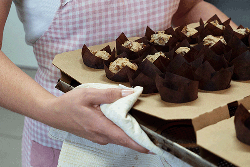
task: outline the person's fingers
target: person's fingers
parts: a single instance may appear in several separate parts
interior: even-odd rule
[[[113,123],[112,124],[114,125],[109,125],[108,132],[107,136],[109,136],[109,143],[111,143],[124,146],[125,147],[127,147],[142,153],[147,153],[150,151],[140,145],[131,138],[120,128]]]
[[[85,90],[89,92],[90,93],[86,94],[88,97],[89,98],[84,98],[90,103],[93,105],[97,104],[108,104],[113,102],[119,99],[120,98],[124,97],[130,94],[134,93],[133,89],[121,89],[117,88],[101,89],[89,88]]]

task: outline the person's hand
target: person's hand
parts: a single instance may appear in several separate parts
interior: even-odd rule
[[[122,97],[127,95],[133,93],[133,90],[128,90],[115,88],[107,89],[83,88],[77,88],[61,96],[48,101],[46,104],[47,111],[46,111],[49,116],[46,120],[48,120],[47,124],[53,127],[72,133],[76,135],[100,144],[103,145],[111,143],[128,147],[142,153],[148,153],[148,150],[139,145],[128,136],[124,132],[124,131],[117,126],[111,121],[107,119],[100,109],[100,104],[111,103]]]

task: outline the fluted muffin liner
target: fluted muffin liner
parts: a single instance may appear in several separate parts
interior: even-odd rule
[[[228,42],[228,47],[229,45],[232,49],[232,55],[230,59],[230,61],[231,61],[240,55],[248,50],[247,46],[236,36],[234,34]]]
[[[237,108],[235,113],[234,122],[236,134],[237,139],[242,142],[248,145],[250,145],[250,114],[248,110],[247,110],[241,103]]]
[[[212,51],[209,47],[205,46],[204,46],[202,50],[199,52],[198,56],[203,55],[204,55],[204,61],[208,61],[210,64],[214,69],[216,71],[220,70],[222,68],[227,68],[228,66],[228,62],[225,58],[224,55],[219,55]]]
[[[183,41],[176,45],[176,47],[174,47],[174,57],[178,54],[175,51],[180,47],[187,47],[191,49],[184,55],[183,56],[189,63],[193,61],[198,58],[197,56],[201,49],[202,48],[199,48],[204,46],[201,44],[199,44],[195,46],[191,46],[187,39],[184,39]]]
[[[131,87],[140,86],[144,87],[143,88],[143,94],[157,93],[158,92],[158,88],[157,90],[155,80],[156,75],[161,75],[162,73],[153,63],[146,59],[142,62],[141,62],[139,66],[137,71],[131,75],[132,74],[128,75],[130,84]]]
[[[235,36],[236,35],[247,47],[249,47],[249,43],[250,33],[245,34],[245,35],[235,32],[233,32]],[[240,26],[239,25],[237,29],[245,29],[245,27],[241,25]]]
[[[230,62],[231,63],[229,64],[234,66],[234,72],[232,78],[234,80],[241,80],[243,81],[250,80],[250,51],[247,50],[247,51],[243,53],[239,56],[234,59]]]
[[[199,83],[198,81],[194,81],[184,77],[168,72],[167,72],[163,75],[157,75],[156,78],[156,85],[162,100],[167,102],[174,103],[184,103],[196,100],[198,97],[198,87]]]
[[[135,52],[131,50],[130,49],[123,46],[122,46],[125,42],[129,40],[124,33],[121,33],[119,37],[116,40],[116,45],[117,55],[119,55],[124,52],[128,55],[128,59],[132,60],[137,59],[144,53],[147,47],[149,47],[148,42],[146,37],[143,37],[138,39],[133,42],[137,42],[142,43],[144,44],[143,49],[137,52]]]
[[[231,19],[232,18],[230,18],[224,22],[222,22],[216,14],[213,16],[209,19],[208,19],[206,23],[205,22],[206,26],[204,28],[208,30],[213,34],[210,35],[219,36],[223,36],[224,34],[224,29],[221,29],[210,23],[213,21],[217,20],[219,24],[225,26],[229,26]]]
[[[217,71],[212,67],[208,61],[205,61],[201,66],[196,69],[195,74],[194,76],[195,80],[199,81],[199,89],[209,91],[214,91],[223,90],[229,88],[232,79],[233,71],[234,67],[233,66],[226,68],[222,68],[218,71]]]
[[[157,51],[168,52],[175,46],[178,40],[177,34],[176,33],[172,27],[167,28],[169,29],[164,30],[164,33],[169,35],[173,35],[172,36],[169,40],[165,45],[160,45],[153,43],[150,42],[151,38],[151,35],[158,33],[154,31],[148,26],[146,28],[145,36],[147,39],[149,43],[149,44],[153,45],[156,49]]]
[[[169,64],[171,60],[166,53],[162,52],[166,57],[159,56],[154,62],[152,62],[161,72],[165,72],[165,67]],[[149,46],[138,60],[139,60],[142,62],[144,61],[142,60],[146,61],[144,59],[149,55],[153,55],[158,52],[160,52],[156,50],[154,46],[150,46],[150,48]]]
[[[198,43],[198,38],[200,34],[201,33],[197,30],[199,29],[195,29],[198,31],[196,33],[188,37],[189,36],[187,36],[182,32],[183,28],[184,28],[189,25],[186,24],[181,26],[180,26],[177,28],[175,30],[178,40],[178,41],[182,41],[186,39],[190,44],[194,44]]]
[[[93,54],[91,52],[85,44],[84,44],[82,48],[82,57],[83,63],[87,66],[91,68],[100,69],[104,69],[104,62],[105,60],[96,56]],[[105,51],[107,52],[112,56],[108,59],[110,59],[115,56],[115,51],[114,49],[111,53],[111,49],[109,45],[107,45],[107,46],[100,50],[101,51]]]
[[[128,75],[132,76],[134,72],[135,74],[135,71],[129,67],[127,66],[123,67],[121,70],[116,73],[114,73],[109,70],[109,66],[111,62],[116,61],[114,60],[112,61],[104,61],[104,68],[106,75],[107,78],[113,81],[118,82],[129,82],[129,80]],[[122,53],[123,56],[119,56],[122,57],[127,57],[126,53]],[[116,59],[118,58],[117,56]]]

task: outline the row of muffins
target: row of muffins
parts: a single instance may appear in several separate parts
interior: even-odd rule
[[[231,79],[240,80],[250,80],[250,64],[249,41],[250,30],[240,25],[237,30],[233,30],[229,24],[230,19],[222,23],[216,14],[204,23],[201,19],[199,27],[192,28],[187,25],[181,26],[175,29],[171,27],[163,31],[153,31],[150,27],[146,27],[145,36],[135,41],[129,40],[123,32],[116,40],[116,47],[112,51],[109,45],[99,51],[90,51],[85,44],[82,49],[82,56],[84,64],[92,68],[102,69],[104,68],[108,79],[118,82],[130,82],[131,87],[139,85],[144,87],[143,94],[160,93],[162,100],[175,103],[182,103],[192,101],[198,98],[198,89],[210,91],[215,91],[230,88]]]

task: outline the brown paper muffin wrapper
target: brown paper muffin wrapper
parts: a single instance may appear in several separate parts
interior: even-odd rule
[[[183,56],[187,61],[188,62],[190,63],[191,62],[198,58],[198,55],[200,51],[200,47],[204,47],[203,46],[202,44],[199,44],[199,46],[197,45],[194,47],[192,47],[189,43],[187,39],[185,39],[174,48],[174,57],[178,54],[175,51],[180,47],[187,47],[191,49]]]
[[[175,31],[177,35],[178,41],[180,41],[187,40],[190,44],[194,44],[198,43],[198,38],[200,34],[201,33],[197,30],[199,32],[197,32],[191,36],[188,37],[182,32],[183,28],[187,26],[187,24],[186,24],[184,25],[183,25],[177,28]]]
[[[232,33],[237,36],[248,48],[249,46],[249,39],[250,33],[249,33],[245,35],[240,34],[236,32]],[[244,29],[245,27],[241,25],[236,29],[242,29],[240,28]]]
[[[211,47],[209,48],[218,55],[221,55],[232,54],[231,50],[233,49],[227,45],[226,45],[219,40],[218,42]],[[228,55],[229,57],[232,55]]]
[[[212,35],[212,33],[209,29],[205,29],[205,25],[202,19],[200,19],[200,26],[197,27],[196,29],[197,29],[199,33],[198,34],[198,38],[197,36],[198,43],[202,43],[204,38],[209,35]]]
[[[189,64],[185,62],[179,67],[181,68],[179,68],[173,73],[189,79],[192,80],[194,80],[194,74],[195,68],[194,68]]]
[[[153,64],[153,63],[146,59],[145,60],[141,62],[139,66],[137,71],[132,75],[128,75],[129,79],[129,80],[131,87],[138,86],[142,86],[143,88],[143,94],[157,93],[158,91],[158,89],[156,87],[155,78],[157,75],[161,75],[163,73],[159,70],[160,69]]]
[[[233,72],[234,67],[223,68],[218,71],[215,71],[208,61],[205,61],[200,67],[199,66],[195,72],[195,80],[199,81],[199,89],[209,91],[215,91],[222,90],[226,89],[230,87],[230,83],[232,78]]]
[[[190,44],[187,39],[185,39],[183,40],[174,47],[174,50],[176,50],[180,47],[187,47],[191,48]]]
[[[240,55],[248,50],[248,48],[237,36],[233,34],[234,35],[230,35],[230,30],[231,32],[230,28],[226,28],[225,32],[226,31],[227,32],[225,36],[225,40],[226,40],[228,46],[232,49],[232,53],[229,61],[231,61]]]
[[[171,61],[169,57],[167,57],[168,55],[167,56],[164,52],[164,54],[166,57],[159,56],[153,63],[160,71],[164,73],[166,68],[166,67],[170,62]],[[141,60],[142,63],[144,59],[149,55],[153,55],[158,52],[154,47],[155,46],[151,46],[147,48],[143,54],[138,60]],[[137,59],[136,62],[138,62]]]
[[[97,69],[104,69],[104,62],[105,60],[94,55],[93,55],[86,45],[84,44],[82,48],[82,59],[84,64],[89,67]],[[108,45],[102,49],[101,50],[101,51],[105,51],[109,53],[111,56],[109,59],[113,59],[111,58],[112,56],[113,58],[115,54],[115,50],[114,49],[112,53],[109,45]]]
[[[195,61],[190,62],[190,64],[193,68],[195,72],[196,71],[198,67],[199,68],[201,66],[204,60],[204,55],[201,55],[201,56],[194,60]]]
[[[248,41],[249,46],[248,46],[250,49],[250,36],[249,34]]]
[[[194,72],[195,68],[187,61],[187,58],[190,62],[193,61],[194,61],[194,56],[195,58],[197,53],[198,55],[198,50],[196,53],[194,48],[191,48],[190,51],[183,56],[179,54],[176,54],[176,52],[174,52],[174,57],[170,62],[166,68],[166,71],[169,72],[185,77],[192,80],[194,79]],[[178,49],[180,47],[191,47],[188,42],[189,41],[185,40],[178,45],[174,48],[174,50]]]
[[[107,61],[105,61],[104,64],[104,68],[106,75],[107,78],[113,81],[118,82],[129,82],[128,75],[134,75],[132,74],[136,71],[133,70],[127,66],[126,66],[119,71],[120,72],[114,73],[109,70],[109,66],[111,62]]]
[[[234,34],[234,31],[232,27],[230,26],[226,26],[224,32],[223,38],[224,36],[224,38],[227,43],[227,45],[233,36]]]
[[[156,87],[156,85],[155,80],[146,75],[140,71],[136,71],[133,76],[128,76],[129,78],[130,86],[133,87],[138,86],[142,86],[143,88],[143,92],[141,93],[146,94],[157,93],[158,91]]]
[[[237,109],[235,113],[234,124],[235,126],[236,136],[238,140],[248,145],[250,145],[250,114],[248,110],[241,104],[240,104]]]
[[[232,55],[230,60],[233,60],[235,58],[248,50],[247,46],[238,38],[235,36],[233,36],[228,45],[232,48]]]
[[[175,71],[176,71],[181,67],[183,63],[188,63],[186,59],[182,56],[178,54],[170,61],[170,62],[166,68],[166,72],[175,73]]]
[[[169,28],[163,31],[165,31],[165,34],[172,35],[172,36],[169,40],[165,45],[160,45],[152,43],[149,42],[151,39],[151,35],[158,33],[154,31],[148,26],[147,26],[145,34],[145,38],[146,37],[149,43],[150,44],[154,46],[157,51],[168,52],[172,49],[173,49],[176,44],[178,40],[178,39],[177,35],[172,27]]]
[[[204,48],[200,51],[199,55],[205,54],[204,55],[204,61],[208,61],[212,67],[213,67],[215,71],[219,71],[222,68],[227,68],[228,66],[228,62],[225,58],[224,55],[218,55],[209,48],[210,47],[204,46]]]
[[[139,63],[138,71],[142,72],[142,73],[151,78],[152,78],[154,81],[157,74],[159,75],[163,73],[159,70],[160,69],[153,64],[153,63],[146,59],[140,64]]]
[[[250,80],[250,52],[248,51],[245,52],[230,62],[231,63],[229,64],[234,66],[234,72],[232,78],[234,80],[241,80],[243,81]]]
[[[226,45],[219,40],[218,42],[211,47],[209,49],[215,53],[216,54],[221,56],[225,56],[224,57],[227,61],[228,62],[229,62],[232,56],[232,47],[228,45]],[[227,37],[230,39],[233,37],[230,35]]]
[[[210,23],[211,22],[217,20],[220,25],[229,26],[231,19],[232,18],[230,18],[224,22],[222,24],[222,22],[216,14],[209,19],[208,20],[205,24],[206,24],[205,29],[209,30],[212,34],[212,35],[217,36],[223,36],[224,34],[224,30],[221,29],[217,27]]]
[[[121,33],[119,37],[116,40],[116,45],[117,55],[119,55],[124,52],[128,55],[128,59],[131,60],[133,60],[139,58],[145,51],[148,46],[149,48],[148,42],[146,37],[143,37],[137,40],[134,41],[136,42],[143,43],[144,45],[143,49],[137,52],[131,51],[130,49],[123,46],[122,46],[125,42],[129,40],[124,33]]]
[[[162,100],[167,102],[174,103],[184,103],[196,100],[198,97],[198,88],[199,82],[197,81],[193,81],[184,77],[174,74],[167,72],[164,77],[157,75],[156,78],[156,85],[159,92]]]

